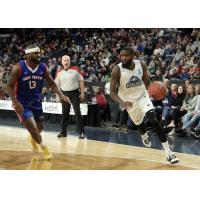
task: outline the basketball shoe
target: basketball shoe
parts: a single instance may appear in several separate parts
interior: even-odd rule
[[[144,135],[141,135],[142,141],[144,145],[145,146],[149,148],[150,146],[151,148],[151,141],[149,136],[146,132]]]
[[[54,156],[52,154],[49,150],[47,146],[48,145],[43,145],[45,146],[41,147],[45,160],[49,160]]]
[[[167,161],[171,163],[172,164],[174,164],[180,161],[178,160],[180,159],[176,158],[176,157],[171,151],[167,156]]]
[[[31,136],[29,133],[28,138],[28,140],[32,147],[32,151],[36,153],[42,152],[41,151],[41,150],[39,146]]]
[[[84,139],[85,138],[85,134],[83,132],[79,134],[79,139]]]

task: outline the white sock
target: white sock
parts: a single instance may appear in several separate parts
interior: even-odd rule
[[[167,156],[170,154],[172,154],[172,150],[171,152],[168,141],[161,143],[164,149]]]

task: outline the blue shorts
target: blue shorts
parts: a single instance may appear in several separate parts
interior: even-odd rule
[[[28,107],[24,107],[24,112],[22,116],[21,116],[17,113],[19,119],[22,124],[23,122],[24,121],[32,117],[35,117],[33,118],[37,121],[42,121],[44,120],[44,116],[43,111],[42,109],[36,109]]]

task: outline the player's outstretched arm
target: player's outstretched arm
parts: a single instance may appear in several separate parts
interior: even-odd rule
[[[6,89],[7,94],[9,95],[12,101],[16,111],[21,115],[22,115],[24,110],[22,105],[17,99],[15,96],[14,92],[15,86],[18,80],[20,73],[20,69],[19,65],[15,65],[12,69],[10,79],[9,79],[5,89]]]
[[[120,77],[120,70],[118,66],[114,66],[112,71],[111,74],[110,89],[110,95],[112,99],[116,102],[120,104],[123,104],[123,102],[119,96],[118,97],[117,91],[117,87],[119,83]]]
[[[13,103],[17,101],[17,100],[14,94],[14,89],[20,73],[19,67],[20,66],[16,65],[12,68],[11,75],[5,88],[7,93],[10,97]]]
[[[149,75],[148,76],[147,66],[145,62],[141,62],[142,67],[143,71],[143,75],[142,79],[145,85],[145,86],[147,90],[151,82]]]
[[[60,90],[55,82],[52,78],[48,70],[47,70],[45,75],[45,79],[48,85],[54,93],[58,95],[61,101],[68,102],[69,102],[69,98],[67,96],[63,95],[63,94]]]

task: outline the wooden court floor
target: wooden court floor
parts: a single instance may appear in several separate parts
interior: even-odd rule
[[[68,170],[66,169],[75,170],[111,170],[120,170],[124,169],[131,170],[185,170],[200,169],[200,156],[178,153],[176,154],[180,160],[179,164],[171,165],[166,162],[164,151],[131,146],[91,140],[86,139],[82,140],[78,139],[78,137],[69,135],[67,138],[61,139],[57,139],[56,134],[51,132],[44,132],[43,134],[44,142],[49,145],[50,150],[53,152],[53,159],[50,161],[45,161],[42,155],[31,152],[31,147],[27,140],[27,133],[25,129],[12,127],[0,126],[0,169],[5,170]]]

